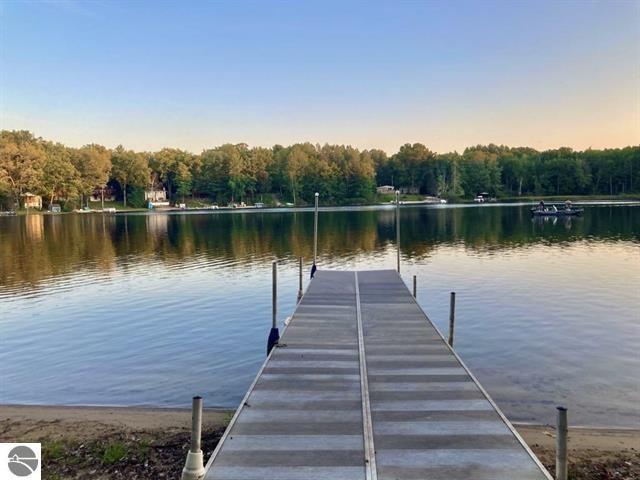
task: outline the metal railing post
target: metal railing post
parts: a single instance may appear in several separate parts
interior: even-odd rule
[[[313,263],[311,271],[311,277],[312,279],[317,269],[317,258],[318,236],[318,212],[319,198],[319,194],[317,191],[315,194],[314,223],[314,235],[313,258]]]
[[[454,339],[454,335],[455,313],[455,303],[456,293],[451,291],[450,296],[450,302],[449,325],[449,333],[448,342],[449,346],[453,347]]]
[[[413,275],[413,293],[414,299],[417,298],[417,276],[415,275]]]
[[[396,190],[396,233],[397,255],[397,272],[400,273],[400,211],[399,194],[400,194],[399,190]]]
[[[299,288],[297,296],[297,302],[301,302],[300,301],[303,295],[303,258],[299,256]]]
[[[278,343],[279,339],[279,331],[277,325],[277,260],[272,261],[272,326],[269,334],[267,346],[267,356],[274,346]]]
[[[192,417],[191,440],[190,448],[187,457],[181,476],[181,480],[196,480],[201,479],[205,472],[203,460],[203,453],[201,447],[202,417],[203,400],[201,396],[197,396],[192,398]]]
[[[274,260],[272,263],[272,328],[276,328],[277,319],[277,261]]]
[[[560,405],[557,409],[557,429],[556,462],[556,480],[567,480],[568,476],[568,454],[567,449],[568,435],[568,431],[567,408]]]

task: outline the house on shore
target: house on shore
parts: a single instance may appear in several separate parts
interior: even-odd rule
[[[89,198],[89,202],[101,202],[104,194],[104,201],[111,202],[116,201],[116,193],[114,189],[110,187],[106,186],[107,187],[98,187],[94,189],[94,190]]]
[[[22,194],[21,195],[23,207],[27,209],[38,209],[38,210],[42,209],[42,198],[40,195],[36,195],[32,193],[27,192]]]
[[[166,189],[155,189],[151,190],[145,190],[145,200],[152,203],[161,202],[167,202],[167,194]]]
[[[396,191],[395,190],[394,186],[388,185],[385,185],[381,186],[377,186],[376,190],[378,194],[392,194]]]
[[[154,189],[150,190],[145,190],[145,200],[149,208],[166,207],[170,205],[167,199],[167,194],[166,189]]]

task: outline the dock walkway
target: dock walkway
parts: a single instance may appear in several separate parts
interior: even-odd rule
[[[235,415],[206,467],[206,480],[389,480],[393,479],[476,480],[540,480],[552,478],[428,319],[395,270],[352,272],[318,271],[298,306],[277,347],[273,349]]]

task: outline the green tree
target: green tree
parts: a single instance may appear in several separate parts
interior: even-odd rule
[[[183,179],[185,174],[184,166],[191,172],[193,178],[193,170],[196,156],[183,150],[172,148],[165,148],[157,152],[150,154],[148,163],[151,171],[151,176],[150,180],[151,188],[160,188],[164,185],[171,200],[175,192],[182,197],[182,194],[177,192],[178,187],[177,182],[177,177],[180,170]]]
[[[175,175],[176,193],[181,197],[184,204],[185,197],[191,194],[193,182],[192,181],[192,174],[188,166],[184,163],[178,163],[176,169]]]
[[[149,178],[149,173],[148,162],[144,155],[126,149],[120,144],[112,153],[111,161],[112,163],[112,177],[119,183],[122,188],[124,201],[124,206],[127,206],[127,188],[130,186],[145,187]]]
[[[62,199],[66,202],[77,199],[82,188],[82,181],[79,173],[72,161],[72,157],[73,153],[70,149],[59,143],[46,142],[43,144],[46,154],[46,158],[43,168],[43,172],[41,184],[41,192],[47,196],[49,205],[58,199]]]
[[[467,148],[463,154],[461,165],[461,181],[462,187],[467,194],[473,195],[485,192],[495,196],[501,191],[501,169],[497,161],[498,157],[497,147],[493,145],[486,146],[488,147],[479,146]]]
[[[103,146],[94,144],[90,144],[78,149],[72,150],[71,160],[79,175],[78,188],[83,198],[83,205],[85,197],[91,195],[96,188],[106,185],[111,171],[111,156],[109,151]]]
[[[225,164],[227,168],[228,180],[228,187],[230,191],[232,202],[238,199],[243,202],[247,191],[252,191],[254,183],[251,177],[248,173],[247,164],[247,156],[248,154],[246,145],[242,144],[238,145],[226,145],[223,151]]]
[[[297,196],[301,187],[301,177],[305,164],[309,162],[309,157],[308,153],[310,145],[297,144],[297,145],[292,146],[286,158],[287,160],[286,172],[289,183],[289,187],[292,197],[294,206],[297,203]]]
[[[19,204],[20,195],[31,190],[37,193],[42,187],[43,166],[46,160],[46,154],[42,145],[41,139],[35,138],[29,131],[11,131],[1,130],[0,135],[0,190],[8,193],[15,204]]]

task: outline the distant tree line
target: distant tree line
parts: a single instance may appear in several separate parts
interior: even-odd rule
[[[46,204],[59,202],[69,206],[82,206],[97,189],[110,186],[127,205],[140,206],[144,204],[144,190],[165,188],[171,200],[176,201],[188,197],[207,198],[218,203],[253,201],[265,195],[275,195],[280,199],[298,205],[312,203],[314,192],[319,191],[324,204],[366,203],[375,200],[376,185],[391,185],[404,191],[447,198],[470,198],[484,191],[494,196],[548,195],[613,195],[640,192],[640,145],[614,149],[577,151],[567,148],[542,151],[524,147],[513,148],[494,145],[469,147],[462,152],[438,154],[419,143],[404,145],[391,157],[381,150],[359,150],[351,146],[300,144],[267,148],[227,144],[195,154],[180,149],[166,148],[156,152],[135,152],[120,146],[110,149],[94,144],[74,148],[39,138],[27,131],[1,131],[0,136],[0,200],[5,206],[15,204],[27,192],[42,195]]]

